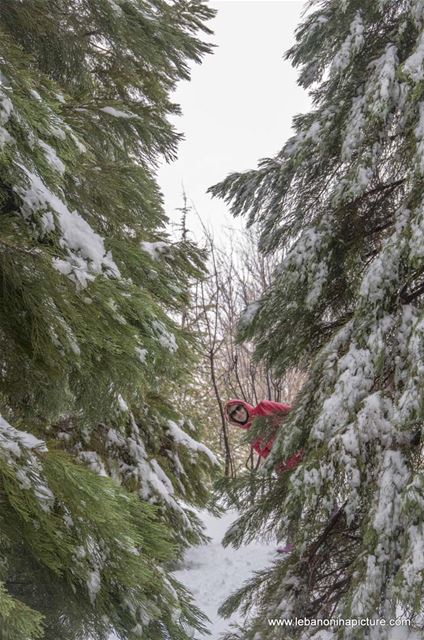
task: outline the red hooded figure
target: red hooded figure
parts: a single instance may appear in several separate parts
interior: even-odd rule
[[[253,420],[257,417],[276,415],[276,429],[280,426],[284,418],[292,409],[290,405],[273,401],[263,400],[255,407],[243,400],[237,399],[232,399],[227,401],[225,408],[226,417],[229,423],[237,426],[245,430],[250,429]],[[272,436],[268,441],[264,442],[263,438],[259,438],[251,444],[252,448],[257,452],[259,456],[265,458],[269,455],[276,436]],[[295,468],[300,462],[303,456],[303,451],[299,451],[292,456],[278,467],[278,471],[282,472]]]

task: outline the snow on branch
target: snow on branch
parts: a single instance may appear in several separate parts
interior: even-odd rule
[[[168,420],[168,431],[175,442],[182,445],[186,447],[197,454],[200,453],[204,453],[210,460],[214,465],[218,465],[218,461],[215,455],[211,452],[209,448],[195,440],[189,435],[175,422],[171,420]]]
[[[16,163],[24,173],[29,184],[25,187],[21,186],[14,188],[22,200],[21,213],[26,220],[39,211],[45,211],[44,216],[40,220],[44,233],[51,232],[58,224],[58,229],[61,235],[59,243],[68,254],[67,258],[55,258],[52,263],[56,269],[73,280],[82,287],[86,287],[96,276],[104,272],[108,275],[116,278],[120,277],[120,273],[110,251],[106,251],[103,238],[93,230],[86,220],[76,211],[70,211],[65,203],[49,189],[39,176],[20,163]],[[52,220],[52,213],[55,220]]]

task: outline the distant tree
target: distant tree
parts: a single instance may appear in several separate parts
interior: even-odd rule
[[[168,97],[179,79],[189,79],[189,63],[198,62],[211,47],[197,38],[214,12],[197,0],[85,0],[78,2],[43,0],[3,0],[0,13],[0,415],[0,633],[2,640],[27,640],[43,637],[49,640],[106,639],[112,631],[120,638],[188,638],[189,628],[201,626],[202,618],[184,589],[169,576],[169,563],[185,545],[203,539],[199,521],[189,505],[203,505],[208,497],[207,482],[214,458],[207,448],[195,440],[188,413],[178,412],[170,390],[175,381],[188,382],[195,366],[193,334],[181,328],[175,318],[189,303],[189,282],[202,273],[204,256],[190,241],[171,242],[164,230],[166,219],[154,173],[160,158],[174,158],[179,137],[167,119],[179,109]]]
[[[290,401],[295,397],[303,376],[299,370],[289,370],[283,378],[276,377],[264,363],[253,359],[253,343],[237,341],[237,329],[240,318],[247,318],[271,280],[275,259],[259,255],[255,235],[242,232],[233,232],[219,244],[210,231],[204,228],[205,239],[204,244],[209,257],[209,275],[193,284],[193,299],[185,321],[190,326],[196,328],[201,337],[200,346],[202,359],[193,385],[186,390],[183,402],[193,402],[193,410],[205,428],[203,437],[213,450],[220,452],[224,460],[224,475],[234,477],[243,469],[256,467],[259,462],[255,454],[247,444],[245,432],[227,425],[224,413],[225,401],[232,397],[239,397],[254,404],[263,399]]]
[[[313,110],[294,119],[295,133],[275,158],[262,160],[257,170],[231,175],[211,191],[231,203],[234,215],[248,214],[249,224],[258,224],[261,248],[266,256],[283,250],[283,259],[249,323],[241,326],[241,336],[256,343],[256,359],[265,361],[279,376],[299,365],[310,372],[269,462],[268,469],[301,447],[306,449],[305,461],[292,473],[258,477],[254,482],[260,493],[251,508],[252,487],[233,487],[244,507],[240,521],[228,534],[227,541],[238,544],[264,530],[285,538],[290,524],[296,528],[294,553],[257,577],[223,607],[227,613],[240,603],[255,605],[257,616],[233,638],[303,638],[315,634],[319,627],[286,629],[268,625],[268,618],[321,617],[388,619],[402,616],[418,629],[423,627],[424,480],[422,446],[424,367],[423,315],[424,285],[424,180],[424,4],[419,1],[324,0],[310,4],[311,11],[296,32],[297,43],[287,55],[300,70],[299,83],[311,91]],[[385,627],[337,627],[337,638],[388,638],[392,629]],[[345,509],[335,512],[335,503]]]

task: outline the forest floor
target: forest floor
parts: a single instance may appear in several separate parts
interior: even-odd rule
[[[237,512],[229,512],[220,517],[215,517],[203,510],[199,515],[204,522],[206,535],[210,538],[210,542],[204,545],[188,549],[181,564],[181,568],[174,572],[175,577],[188,588],[194,597],[194,602],[208,617],[211,622],[207,625],[210,635],[195,633],[193,640],[220,640],[221,635],[231,630],[232,625],[242,624],[245,617],[238,611],[226,620],[218,615],[218,608],[228,597],[252,577],[254,571],[260,571],[282,557],[277,552],[275,540],[268,543],[259,541],[248,544],[238,549],[231,547],[224,548],[221,543],[225,533],[237,517]],[[419,640],[420,634],[404,627],[389,629],[388,640]],[[334,636],[331,631],[321,630],[314,636],[314,640],[333,640]]]
[[[235,613],[228,619],[224,619],[218,615],[218,608],[228,596],[242,586],[245,581],[252,577],[253,572],[263,569],[270,564],[277,558],[276,543],[255,542],[237,549],[230,547],[224,548],[221,543],[226,531],[238,516],[235,512],[229,512],[220,517],[215,517],[206,512],[200,512],[200,516],[205,524],[205,533],[212,539],[208,544],[191,548],[186,552],[181,569],[174,572],[175,577],[189,589],[195,598],[195,604],[207,615],[210,620],[208,627],[211,635],[201,634],[195,634],[196,640],[204,639],[219,640],[220,634],[231,629],[232,624],[243,623],[244,617],[239,613]]]

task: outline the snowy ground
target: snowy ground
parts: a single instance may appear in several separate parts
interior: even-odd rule
[[[208,617],[210,621],[208,628],[211,635],[195,633],[192,640],[219,640],[222,634],[230,630],[232,625],[243,621],[241,614],[237,612],[229,619],[223,619],[218,614],[218,609],[228,596],[239,588],[243,583],[251,578],[253,572],[264,568],[276,560],[282,560],[276,550],[277,543],[266,544],[258,541],[237,549],[230,547],[224,548],[221,543],[224,534],[237,517],[237,513],[229,512],[220,518],[203,511],[198,513],[205,525],[205,532],[212,540],[204,546],[190,548],[186,553],[182,562],[182,568],[174,572],[174,576],[187,587],[194,597],[195,603]],[[403,627],[388,629],[388,634],[385,640],[419,640],[423,637],[418,632]],[[313,636],[313,640],[335,640],[336,635],[326,630],[321,630]],[[108,640],[117,640],[116,636],[112,634]],[[309,634],[305,632],[305,638],[309,638]]]
[[[226,531],[238,515],[234,512],[229,512],[219,519],[205,512],[201,512],[201,516],[205,524],[207,535],[211,538],[211,542],[206,545],[192,548],[187,551],[183,562],[184,568],[174,572],[175,577],[189,589],[195,598],[195,604],[207,615],[211,622],[209,628],[211,635],[199,634],[195,636],[196,640],[201,639],[218,640],[222,633],[229,630],[231,623],[242,622],[242,616],[236,613],[230,618],[225,620],[218,615],[217,610],[225,599],[251,577],[253,571],[261,570],[277,558],[276,544],[252,543],[239,549],[235,549],[231,547],[223,548],[221,541]]]
[[[237,516],[236,512],[229,512],[219,519],[205,512],[198,513],[205,525],[205,532],[211,538],[211,542],[203,546],[191,548],[187,551],[183,561],[183,568],[174,572],[175,577],[187,587],[195,598],[195,604],[210,618],[209,635],[196,633],[193,640],[219,640],[222,633],[230,630],[232,624],[242,622],[242,615],[236,612],[230,619],[224,619],[219,616],[217,610],[224,600],[252,576],[252,572],[262,569],[281,558],[276,552],[277,543],[267,544],[260,542],[252,543],[238,549],[222,546],[221,541],[225,533]],[[406,628],[389,628],[387,640],[420,640],[420,634]],[[335,634],[326,630],[321,630],[314,636],[314,640],[335,640]]]

